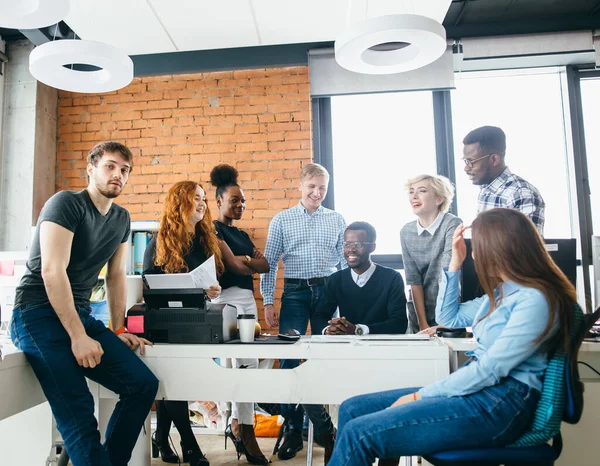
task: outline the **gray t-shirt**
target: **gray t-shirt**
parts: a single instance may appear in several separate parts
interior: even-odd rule
[[[417,228],[417,221],[410,222],[403,227],[400,233],[403,261],[407,285],[419,285],[423,287],[426,317],[430,326],[436,325],[435,320],[435,309],[442,269],[449,265],[451,257],[453,235],[456,228],[463,222],[451,213],[445,213],[441,222],[432,237],[426,230],[419,236]],[[414,333],[419,331],[418,321],[413,302],[409,300],[407,304],[409,323],[409,329]]]
[[[86,189],[79,192],[63,191],[55,194],[45,204],[38,220],[25,273],[16,291],[15,308],[30,303],[48,303],[49,301],[41,274],[41,260],[39,230],[42,222],[49,221],[57,224],[74,233],[67,273],[76,306],[88,307],[92,289],[97,284],[99,272],[113,255],[121,244],[127,241],[130,231],[130,214],[123,208],[113,203],[108,213],[104,217],[94,205]]]

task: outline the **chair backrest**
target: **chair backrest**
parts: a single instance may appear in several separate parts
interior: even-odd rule
[[[509,446],[514,447],[532,446],[542,444],[560,435],[560,425],[562,421],[574,424],[580,420],[583,410],[583,394],[584,386],[579,377],[577,360],[578,352],[584,337],[600,314],[600,307],[592,314],[584,315],[579,306],[574,305],[575,323],[569,342],[571,346],[570,357],[564,352],[556,352],[551,359],[546,370],[540,400],[536,409],[531,426],[518,440]]]

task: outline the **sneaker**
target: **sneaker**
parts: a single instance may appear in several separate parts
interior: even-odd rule
[[[288,460],[295,457],[297,452],[303,449],[303,442],[301,434],[294,431],[288,431],[285,435],[282,443],[277,453],[277,455],[280,460]]]

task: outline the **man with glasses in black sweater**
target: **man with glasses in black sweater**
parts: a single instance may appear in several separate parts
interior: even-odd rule
[[[349,268],[337,272],[331,275],[327,283],[323,294],[318,302],[313,320],[314,327],[313,334],[322,333],[332,335],[400,334],[405,333],[407,326],[406,300],[403,279],[397,271],[373,263],[370,257],[376,246],[376,232],[373,226],[366,222],[354,222],[347,227],[344,234],[344,255]],[[340,318],[334,318],[333,315],[339,307]]]

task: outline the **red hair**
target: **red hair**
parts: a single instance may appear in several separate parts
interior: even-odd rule
[[[189,271],[184,259],[191,249],[195,236],[207,257],[214,255],[218,275],[222,274],[224,270],[220,248],[214,225],[208,207],[202,220],[196,224],[194,232],[189,232],[187,228],[189,219],[194,209],[194,200],[197,188],[203,186],[193,181],[182,181],[177,183],[169,189],[164,204],[157,235],[155,265],[160,267],[167,273],[179,273]]]

